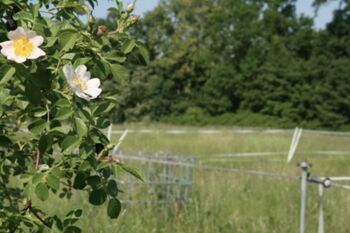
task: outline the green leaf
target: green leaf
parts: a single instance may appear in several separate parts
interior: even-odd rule
[[[81,120],[88,121],[92,121],[93,117],[92,119],[92,114],[90,109],[88,107],[84,106],[83,108],[79,108],[78,111],[79,117],[83,119]]]
[[[107,212],[108,216],[112,219],[114,219],[118,218],[119,215],[121,211],[121,204],[119,200],[115,198],[113,198],[109,200],[107,208]]]
[[[61,126],[57,127],[51,128],[49,132],[53,135],[59,135],[61,136],[63,134],[68,134],[69,130],[70,129],[66,126]]]
[[[73,113],[72,109],[69,107],[62,107],[64,108],[59,108],[56,114],[55,119],[58,120],[65,120],[69,118]]]
[[[72,225],[78,221],[79,219],[80,218],[72,217],[68,217],[68,218],[66,217],[63,222],[64,227],[65,226]],[[70,211],[73,212],[74,214],[74,211]]]
[[[15,3],[15,0],[2,0],[2,4],[7,5],[9,5]]]
[[[3,65],[0,69],[0,85],[3,84],[4,84],[10,80],[13,76],[15,74],[16,70],[14,67],[7,65]]]
[[[96,126],[99,128],[106,128],[111,124],[110,120],[109,120],[105,118],[97,118],[96,122]]]
[[[142,181],[143,181],[142,177],[135,169],[128,166],[122,163],[117,163],[118,167],[119,166],[125,171],[137,178]]]
[[[147,65],[148,63],[149,65],[150,59],[149,53],[148,51],[144,44],[143,44],[139,42],[137,44],[137,49],[138,47],[139,51],[143,58]]]
[[[103,132],[95,128],[92,128],[89,132],[89,138],[90,136],[92,140],[96,143],[108,144],[109,142],[108,138],[107,138]]]
[[[102,161],[104,162],[100,162],[96,168],[96,170],[100,170],[109,166],[111,164],[108,162]]]
[[[103,101],[105,102],[101,102],[93,111],[93,115],[96,116],[98,116],[104,113],[110,112],[115,105],[116,104],[107,101]]]
[[[116,181],[112,179],[111,181],[110,179],[107,185],[107,193],[112,196],[117,196],[118,192],[118,188],[117,183]]]
[[[76,67],[80,65],[84,65],[88,63],[88,62],[92,60],[92,58],[90,57],[84,57],[76,59],[73,66]]]
[[[57,37],[48,37],[46,38],[47,42],[45,46],[43,47],[48,48],[49,48],[55,45],[55,44],[58,39]]]
[[[43,108],[38,108],[34,110],[33,109],[33,114],[34,116],[39,118],[47,114],[47,110]]]
[[[80,143],[80,138],[77,136],[76,136],[69,135],[65,137],[61,145],[62,152],[69,153],[71,153]]]
[[[133,40],[128,40],[127,42],[123,44],[122,48],[121,48],[124,54],[128,54],[129,53],[133,50],[136,45],[135,41]]]
[[[22,191],[24,197],[30,199],[32,198],[33,192],[33,186],[29,181],[27,184],[26,182],[25,188],[24,186],[23,193]]]
[[[0,146],[3,147],[10,147],[12,145],[12,141],[6,136],[4,135],[0,135]]]
[[[59,169],[61,168],[55,167],[51,169],[51,173],[54,175],[58,178],[64,177],[63,176],[63,174],[61,170]]]
[[[68,53],[64,54],[61,58],[61,59],[72,60],[73,60],[73,59],[75,55],[75,53]]]
[[[86,177],[85,173],[81,172],[79,172],[75,177],[73,184],[73,188],[82,190],[86,185]]]
[[[10,95],[11,91],[9,89],[1,88],[0,89],[0,105],[9,105],[6,103],[10,102],[10,101],[12,98],[11,93]]]
[[[39,147],[38,145],[40,153],[43,154],[52,148],[53,139],[51,135],[42,135],[39,140]]]
[[[25,94],[28,99],[31,103],[35,105],[39,105],[41,102],[43,98],[39,87],[29,80],[26,83]]]
[[[76,217],[80,217],[81,216],[83,212],[82,209],[77,209],[77,211],[76,209],[74,213]]]
[[[114,77],[115,78],[121,81],[125,81],[129,76],[129,73],[127,69],[123,66],[119,64],[110,64],[110,67],[112,74]]]
[[[29,102],[18,98],[15,99],[16,104],[19,109],[24,110],[29,104]],[[34,113],[34,116],[37,117],[36,113]],[[1,97],[1,93],[0,95]]]
[[[62,3],[62,7],[66,8],[70,8],[74,9],[75,12],[80,15],[88,14],[90,11],[90,9],[85,5],[78,2],[69,2],[67,1]]]
[[[71,105],[72,104],[68,101],[70,100],[64,99],[59,99],[55,104],[56,106],[61,107],[70,107]]]
[[[37,87],[42,90],[47,90],[51,88],[51,83],[52,79],[48,77],[52,76],[51,75],[50,71],[46,69],[42,69],[42,67],[38,68],[38,70],[34,73],[36,74],[31,74],[29,81],[32,83]]]
[[[34,4],[31,4],[31,14],[36,17],[39,13],[40,8],[40,4],[38,3]],[[37,17],[39,18],[35,18],[36,20],[36,24],[38,20],[42,18]]]
[[[48,26],[47,26],[46,22],[43,18],[36,16],[35,17],[35,22],[33,23],[33,27],[30,29],[37,33],[37,35],[44,35],[46,34],[45,31]],[[38,7],[33,7],[32,10],[35,11],[41,9],[39,8],[40,4],[38,3],[39,4],[34,4]],[[33,15],[35,15],[34,13]],[[44,37],[45,39],[45,36]]]
[[[65,229],[63,233],[80,233],[82,232],[80,228],[75,226],[69,226],[66,228]]]
[[[94,66],[93,70],[95,74],[98,77],[102,77],[106,76],[111,72],[110,69],[109,65],[111,65],[107,62],[102,62],[101,59],[97,59],[96,56],[93,60]]]
[[[34,134],[38,134],[42,133],[47,126],[47,121],[42,119],[39,119],[33,122],[29,125],[28,126],[28,130]]]
[[[121,63],[125,62],[126,58],[125,56],[116,55],[110,54],[107,55],[103,57],[107,60],[116,62]]]
[[[44,174],[42,173],[35,173],[32,177],[32,183],[35,184],[39,183],[39,182],[43,181],[44,177]]]
[[[79,169],[81,171],[85,171],[90,170],[94,167],[86,160],[84,161],[80,164]],[[90,146],[90,151],[92,150]]]
[[[13,18],[18,21],[19,20],[21,20],[33,22],[33,17],[29,12],[23,11],[19,11],[21,12],[16,13]]]
[[[76,43],[80,38],[80,33],[73,29],[66,29],[61,31],[58,34],[58,41],[62,51],[64,52],[69,50],[73,48]]]
[[[92,190],[89,194],[89,202],[94,205],[101,205],[106,201],[107,195],[105,191],[106,190],[100,189],[94,189],[96,190]]]
[[[87,178],[87,182],[93,189],[97,189],[98,187],[99,185],[100,187],[101,182],[101,178],[99,176],[95,175],[93,176],[91,176]]]
[[[47,185],[43,183],[39,183],[36,185],[35,192],[36,196],[42,201],[44,201],[48,199],[49,195],[49,193]]]
[[[59,191],[60,182],[59,178],[58,178],[53,174],[49,174],[47,177],[47,182],[48,186],[57,191],[58,189]]]
[[[75,125],[77,133],[79,137],[83,137],[87,135],[88,129],[86,125],[82,119],[76,117],[75,120]]]

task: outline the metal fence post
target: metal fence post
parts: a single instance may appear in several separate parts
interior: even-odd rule
[[[320,200],[319,213],[319,218],[318,229],[318,233],[324,233],[324,225],[323,208],[323,186],[324,188],[323,184],[319,184],[319,196]]]
[[[305,233],[306,225],[306,214],[307,196],[307,185],[308,173],[308,169],[310,165],[306,162],[301,162],[299,166],[300,166],[301,170],[301,201],[300,220],[300,233]]]

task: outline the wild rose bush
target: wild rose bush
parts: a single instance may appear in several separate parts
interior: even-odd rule
[[[35,204],[40,201],[47,202],[52,195],[57,195],[65,202],[69,202],[70,197],[78,191],[87,192],[88,201],[93,205],[104,205],[110,218],[117,218],[120,212],[121,206],[118,196],[118,188],[116,177],[122,169],[140,178],[137,172],[110,156],[109,152],[114,146],[101,130],[109,126],[111,122],[111,113],[117,105],[118,92],[115,87],[124,83],[129,76],[125,64],[129,53],[135,51],[147,61],[147,52],[141,43],[127,33],[131,26],[136,23],[137,17],[131,14],[133,10],[133,2],[124,9],[121,2],[116,1],[116,9],[110,9],[116,17],[115,30],[109,31],[102,25],[96,25],[91,12],[98,0],[40,0],[36,1],[22,0],[1,0],[0,5],[0,156],[0,232],[41,232],[48,228],[55,232],[81,232],[75,223],[83,213],[80,209],[71,210],[64,216],[49,216]],[[80,15],[87,15],[88,23],[81,20]]]

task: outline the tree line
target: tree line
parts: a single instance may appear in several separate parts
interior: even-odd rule
[[[161,0],[158,6],[143,17],[133,32],[138,38],[142,38],[149,50],[149,59],[143,59],[135,53],[128,58],[132,61],[129,78],[119,85],[119,108],[115,115],[116,121],[134,121],[145,120],[192,124],[220,124],[283,127],[299,126],[313,128],[346,129],[350,122],[350,6],[347,0],[338,0],[339,6],[333,13],[333,19],[322,29],[315,29],[313,18],[296,14],[296,0]],[[316,11],[319,7],[327,7],[328,0],[316,0],[313,4]],[[109,20],[102,20],[105,24]]]

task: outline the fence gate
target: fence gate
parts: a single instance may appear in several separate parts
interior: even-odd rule
[[[160,153],[152,154],[145,154],[140,152],[136,153],[131,153],[125,154],[119,151],[117,155],[113,155],[127,164],[127,165],[137,169],[141,174],[144,180],[144,182],[138,180],[129,174],[123,172],[119,178],[118,176],[118,181],[120,188],[124,193],[120,196],[123,203],[162,203],[183,202],[187,201],[190,196],[194,159],[187,156],[177,156]]]

